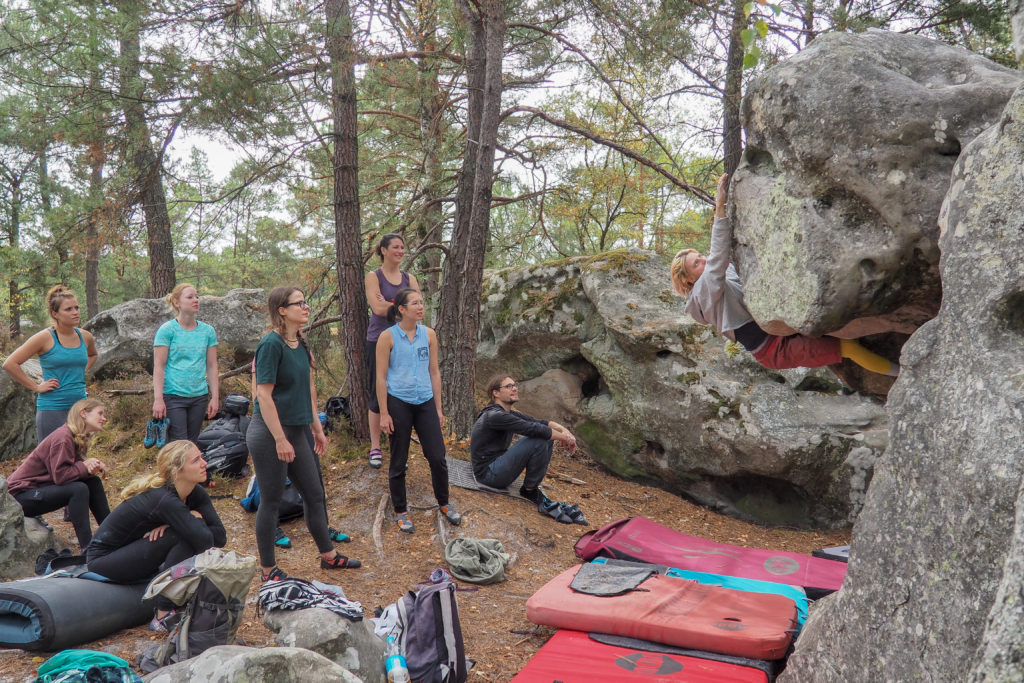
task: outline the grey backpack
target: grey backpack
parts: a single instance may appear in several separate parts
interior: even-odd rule
[[[376,619],[377,626],[374,632],[381,637],[394,635],[406,660],[411,679],[419,683],[465,683],[470,664],[466,658],[455,595],[456,589],[451,580],[423,587],[417,594],[410,591],[395,603],[385,608],[380,618]]]

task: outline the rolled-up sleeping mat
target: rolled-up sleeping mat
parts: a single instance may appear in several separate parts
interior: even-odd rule
[[[138,626],[153,618],[153,601],[143,601],[142,597],[147,584],[124,585],[81,578],[50,576],[9,582],[0,584],[0,647],[29,650],[58,651],[98,639],[120,630]]]

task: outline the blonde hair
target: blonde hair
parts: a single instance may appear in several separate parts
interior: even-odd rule
[[[173,288],[171,292],[164,297],[166,302],[170,305],[173,312],[177,313],[180,307],[180,298],[183,291],[187,288],[195,288],[191,283],[179,283]]]
[[[679,251],[673,259],[670,268],[671,279],[675,293],[680,296],[688,296],[692,290],[693,285],[689,280],[690,273],[687,272],[685,261],[687,255],[691,253],[699,253],[696,249],[688,248]]]
[[[126,499],[152,489],[161,487],[168,483],[174,483],[177,475],[184,466],[187,457],[196,446],[191,441],[179,440],[169,443],[159,450],[156,460],[156,472],[148,475],[143,475],[132,480],[121,492],[122,498]]]
[[[74,291],[62,284],[57,284],[48,291],[46,297],[48,312],[51,318],[56,320],[56,314],[64,300],[68,298],[76,298]]]
[[[89,445],[93,436],[87,433],[85,420],[82,416],[81,412],[90,412],[98,407],[105,407],[104,403],[96,398],[87,398],[78,401],[72,405],[68,413],[66,422],[72,434],[77,454],[84,459],[88,450]]]

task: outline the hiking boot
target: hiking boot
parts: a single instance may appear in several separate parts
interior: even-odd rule
[[[409,517],[407,512],[395,514],[393,518],[397,525],[400,531],[411,534],[414,533],[414,526]]]
[[[348,535],[338,530],[333,526],[329,526],[328,529],[331,540],[335,542],[350,542],[352,538]]]
[[[378,448],[374,448],[369,451],[368,457],[368,461],[371,468],[378,469],[382,468],[382,451]]]
[[[447,519],[450,523],[456,526],[460,525],[463,517],[457,512],[454,503],[450,502],[446,505],[440,507],[440,511]]]
[[[145,448],[152,448],[156,443],[159,431],[158,420],[152,419],[146,423],[144,440],[143,444]]]
[[[274,544],[279,547],[284,548],[291,548],[292,544],[289,538],[280,526],[277,526],[275,533],[275,539]]]
[[[157,426],[157,434],[155,444],[158,449],[164,447],[167,443],[169,424],[171,423],[167,417],[160,419]]]

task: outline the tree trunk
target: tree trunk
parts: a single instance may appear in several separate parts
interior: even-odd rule
[[[150,297],[160,297],[170,292],[176,283],[170,221],[162,179],[162,161],[154,151],[143,102],[144,86],[141,76],[140,41],[142,7],[140,0],[124,0],[118,5],[121,20],[120,50],[121,54],[119,73],[122,105],[125,117],[128,157],[134,172],[135,179],[133,203],[141,203],[147,229],[150,281]]]
[[[479,323],[483,265],[488,235],[495,155],[502,89],[502,64],[505,21],[501,0],[480,0],[471,6],[468,0],[457,0],[456,4],[468,25],[470,40],[467,62],[468,114],[463,163],[457,190],[455,217],[449,253],[444,264],[441,290],[438,329],[444,407],[457,436],[461,438],[469,434],[473,423],[475,375],[474,363]]]
[[[21,194],[20,185],[22,177],[11,178],[11,200],[9,241],[12,255],[16,257],[20,244],[20,216]],[[21,335],[20,318],[20,296],[19,282],[13,272],[8,280],[9,290],[9,335],[12,340],[17,338]]]
[[[732,23],[730,28],[726,67],[725,91],[723,97],[723,115],[724,171],[731,176],[739,164],[743,147],[740,113],[742,89],[744,48],[740,34],[747,24],[747,18],[744,12],[745,0],[733,0],[732,13]]]
[[[356,436],[368,439],[367,406],[368,387],[365,374],[364,344],[368,319],[363,284],[363,266],[361,248],[358,171],[357,108],[355,73],[355,54],[349,0],[325,0],[326,28],[326,45],[331,64],[332,90],[334,194],[333,205],[335,224],[336,262],[339,284],[339,311],[342,321],[344,352],[348,372],[351,407]]]
[[[445,128],[442,114],[445,102],[439,83],[439,62],[437,58],[430,56],[417,60],[421,146],[423,158],[423,169],[422,176],[424,185],[422,207],[417,219],[416,232],[419,244],[441,242],[443,215],[441,203],[441,177],[443,169],[441,162],[441,150],[443,145]],[[421,0],[417,4],[419,27],[416,35],[421,39],[416,48],[428,53],[439,50],[436,39],[437,25],[437,0]],[[421,274],[418,279],[425,295],[434,298],[436,304],[440,276],[441,254],[438,249],[429,249],[420,256],[417,263],[417,269]]]
[[[89,151],[90,169],[89,191],[90,203],[90,211],[86,226],[86,261],[85,278],[86,310],[87,320],[95,317],[99,311],[98,291],[99,227],[103,220],[105,208],[102,187],[102,174],[104,162],[103,144],[100,142],[92,145]]]

